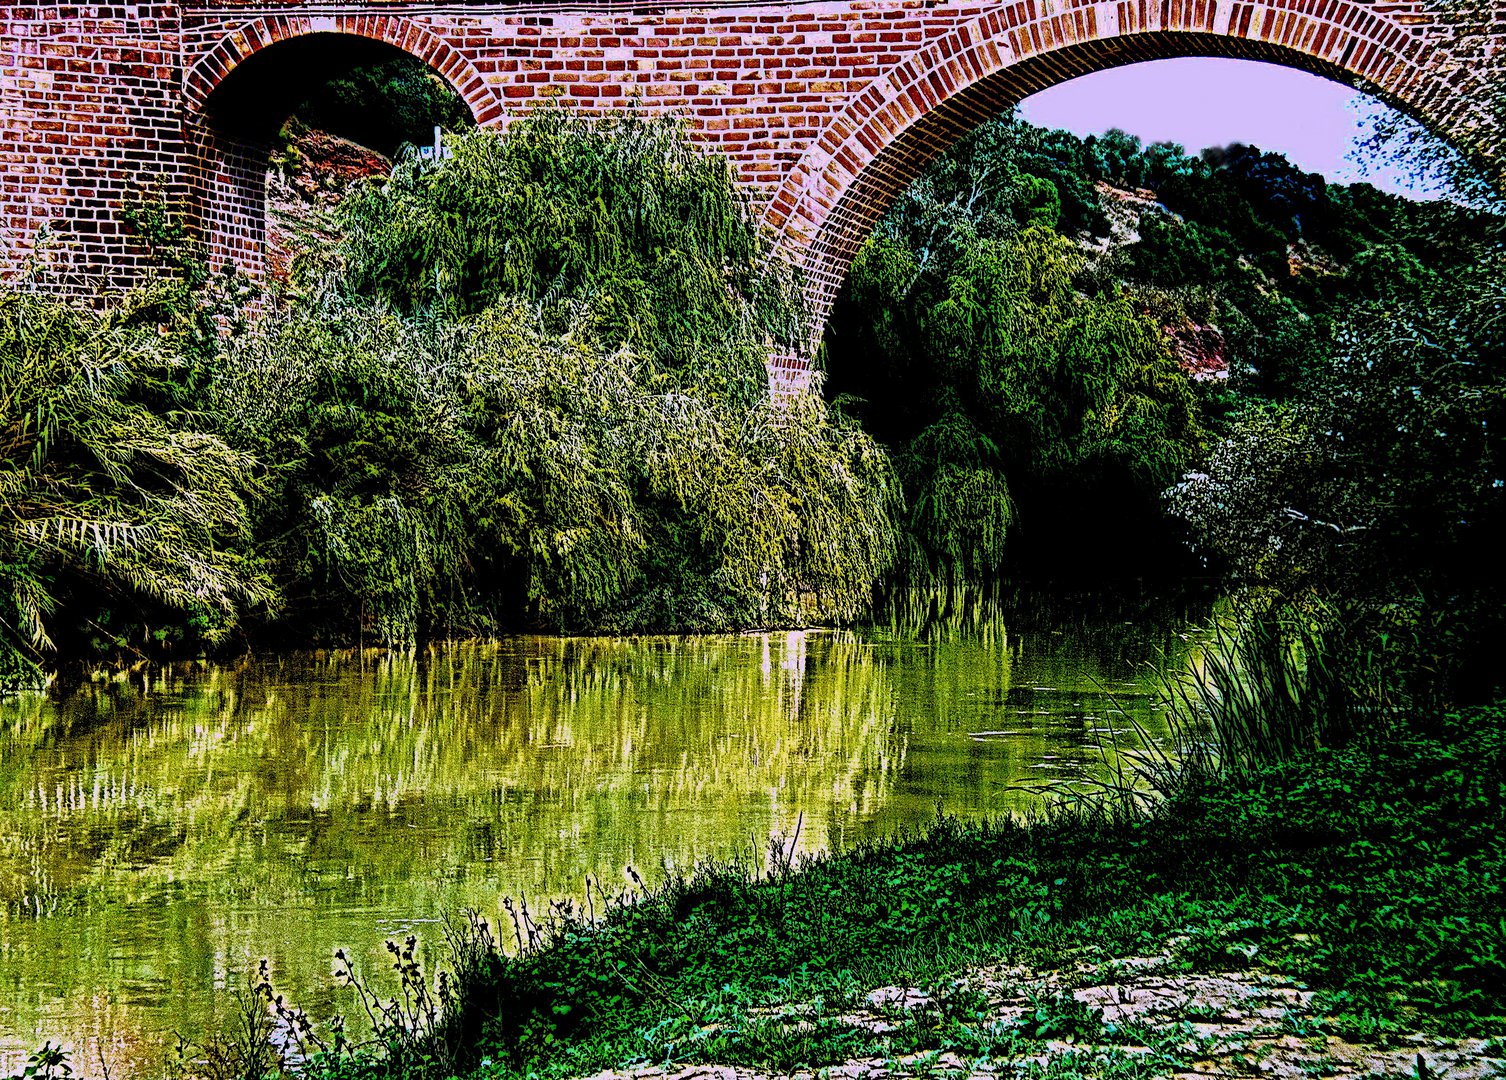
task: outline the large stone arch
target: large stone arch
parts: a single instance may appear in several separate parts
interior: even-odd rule
[[[226,126],[216,115],[216,101],[226,84],[240,75],[248,61],[280,46],[355,39],[388,45],[420,60],[452,85],[479,124],[495,123],[503,113],[500,100],[469,59],[444,40],[410,19],[384,13],[322,16],[288,14],[254,18],[229,31],[185,70],[183,86],[184,129],[191,156],[188,183],[191,211],[214,268],[228,265],[258,277],[265,270],[266,248],[265,180],[268,150],[265,138]]]
[[[826,127],[771,196],[763,220],[776,236],[776,252],[802,269],[815,332],[819,334],[857,250],[894,200],[939,154],[986,119],[1002,114],[1029,94],[1078,76],[1137,61],[1193,56],[1240,58],[1284,64],[1354,85],[1405,111],[1457,145],[1472,147],[1477,158],[1495,172],[1501,167],[1502,134],[1494,125],[1485,77],[1360,0],[1111,0],[1071,5],[1071,0],[1015,0],[957,29],[880,72]],[[799,381],[808,361],[792,356],[781,361],[784,378]]]

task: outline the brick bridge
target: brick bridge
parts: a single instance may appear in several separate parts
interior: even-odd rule
[[[791,0],[775,3],[710,0],[596,0],[587,4],[532,0],[352,0],[314,3],[222,2],[218,3],[0,6],[0,272],[16,270],[44,224],[60,239],[57,253],[83,281],[127,279],[146,259],[117,218],[121,200],[151,182],[183,200],[215,259],[257,271],[265,258],[264,180],[270,138],[312,77],[396,48],[420,58],[452,84],[482,125],[500,124],[533,101],[554,97],[602,110],[635,101],[684,114],[699,137],[733,159],[783,253],[803,265],[814,309],[824,318],[855,251],[892,199],[949,142],[1034,91],[1081,74],[1134,61],[1197,54],[1278,62],[1361,86],[1467,148],[1498,177],[1505,157],[1491,108],[1491,71],[1506,50],[1506,2],[1495,0],[1466,16],[1445,0]]]

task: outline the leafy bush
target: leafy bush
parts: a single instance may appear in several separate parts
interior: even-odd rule
[[[368,188],[344,204],[344,256],[352,292],[384,299],[405,313],[434,312],[452,317],[476,314],[504,297],[521,297],[565,312],[550,328],[564,329],[577,302],[588,302],[603,346],[629,345],[640,354],[677,367],[691,364],[708,348],[760,353],[767,341],[790,348],[805,341],[798,295],[789,274],[773,262],[727,161],[692,147],[674,119],[648,119],[632,112],[597,121],[560,109],[540,108],[513,123],[505,134],[484,130],[450,141],[453,156],[438,167],[417,159],[399,164],[388,183]]]
[[[561,316],[514,298],[463,319],[401,317],[325,289],[247,335],[226,355],[213,383],[213,408],[227,439],[268,461],[277,487],[259,514],[259,546],[276,567],[301,625],[337,637],[364,629],[383,642],[404,644],[429,633],[477,633],[522,623],[571,630],[697,630],[854,618],[892,555],[892,485],[884,456],[861,431],[831,421],[817,398],[775,402],[735,358],[725,358],[721,379],[706,373],[717,358],[705,355],[700,377],[675,375],[625,349],[601,345],[588,309],[565,334],[550,330]]]
[[[545,110],[509,129],[455,140],[455,156],[440,163],[410,161],[347,204],[345,240],[302,253],[296,287],[254,300],[209,278],[180,224],[160,205],[138,207],[131,220],[168,266],[162,278],[102,315],[13,289],[0,296],[0,393],[10,416],[0,520],[0,577],[6,593],[5,666],[33,677],[57,626],[66,632],[65,654],[214,647],[236,626],[280,642],[368,640],[397,646],[438,634],[476,634],[523,626],[595,631],[700,630],[855,619],[894,555],[898,492],[883,451],[813,396],[771,400],[764,363],[770,346],[804,340],[791,275],[774,267],[725,162],[691,147],[676,124],[633,117],[598,123]]]
[[[24,287],[0,290],[0,573],[0,666],[5,680],[32,678],[61,633],[70,653],[87,652],[90,632],[106,634],[110,645],[142,645],[117,633],[148,634],[146,626],[176,621],[210,644],[224,637],[245,605],[270,604],[276,594],[244,550],[249,520],[244,497],[256,488],[256,461],[207,431],[202,419],[176,403],[188,365],[150,321],[140,326],[138,317],[153,297],[139,293],[102,312],[27,291]]]
[[[1130,271],[1136,278],[1155,285],[1178,286],[1188,283],[1217,283],[1238,275],[1237,249],[1231,237],[1216,227],[1203,227],[1194,222],[1176,223],[1159,214],[1146,216],[1140,223],[1140,240],[1130,248]]]
[[[1086,261],[1074,244],[1034,221],[983,239],[955,225],[929,248],[915,247],[903,222],[885,225],[858,254],[828,345],[837,388],[878,400],[855,405],[881,437],[896,441],[910,505],[910,576],[982,579],[1001,571],[1006,530],[1018,519],[1028,528],[1046,528],[1062,501],[1091,501],[1099,491],[1128,487],[1150,496],[1187,464],[1203,438],[1198,403],[1160,328],[1120,291],[1083,294],[1076,286]],[[950,252],[934,271],[927,266],[939,249]]]
[[[1506,371],[1500,364],[1500,326],[1487,307],[1499,289],[1488,263],[1479,278],[1457,277],[1449,305],[1403,313],[1375,305],[1359,310],[1340,336],[1337,357],[1310,380],[1311,392],[1301,403],[1246,409],[1215,448],[1204,471],[1190,474],[1170,492],[1171,508],[1188,522],[1194,541],[1228,560],[1244,582],[1293,600],[1312,595],[1335,605],[1358,648],[1380,650],[1405,641],[1409,670],[1397,670],[1398,688],[1427,695],[1478,697],[1499,680],[1493,647],[1502,629],[1499,613],[1503,593],[1497,553],[1506,541],[1506,490],[1498,474],[1506,415]]]

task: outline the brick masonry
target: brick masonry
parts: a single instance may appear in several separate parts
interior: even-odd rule
[[[264,262],[266,137],[220,119],[227,80],[255,104],[259,79],[285,79],[288,71],[263,62],[298,43],[305,66],[317,70],[319,50],[353,38],[382,42],[418,56],[453,84],[481,124],[500,125],[536,100],[559,99],[597,110],[636,105],[684,114],[696,136],[732,158],[780,252],[803,266],[813,309],[824,319],[856,248],[896,194],[952,140],[1036,90],[1078,75],[1136,60],[1192,55],[1241,57],[1287,64],[1359,85],[1422,119],[1500,175],[1504,150],[1489,102],[1506,43],[1506,2],[1496,0],[1463,15],[1454,0],[817,0],[773,4],[736,2],[426,3],[385,0],[339,3],[164,4],[0,6],[0,272],[19,272],[45,225],[53,237],[52,257],[81,286],[130,280],[146,257],[119,222],[119,206],[143,188],[183,200],[216,261],[258,271]],[[799,382],[807,361],[789,356],[776,376]]]

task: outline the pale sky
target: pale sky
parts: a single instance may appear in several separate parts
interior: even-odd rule
[[[1192,154],[1205,147],[1241,142],[1280,152],[1306,171],[1321,173],[1331,181],[1348,182],[1362,179],[1400,194],[1426,195],[1393,169],[1367,176],[1349,156],[1362,132],[1362,117],[1384,105],[1349,87],[1302,71],[1262,62],[1209,58],[1186,58],[1133,64],[1074,79],[1029,97],[1021,104],[1021,115],[1033,124],[1066,129],[1083,136],[1116,127],[1139,136],[1144,142],[1169,141],[1180,143]]]

